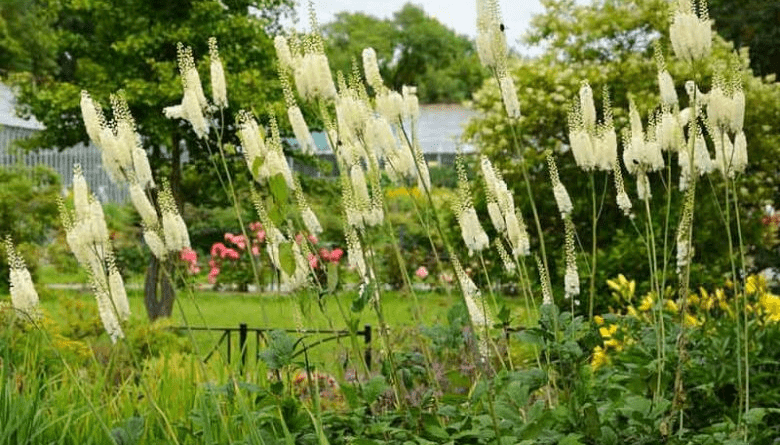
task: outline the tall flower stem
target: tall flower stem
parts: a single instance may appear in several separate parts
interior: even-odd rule
[[[391,342],[389,337],[387,324],[382,306],[382,295],[375,274],[375,255],[373,249],[370,244],[365,244],[365,238],[362,233],[358,230],[358,236],[362,246],[367,246],[369,250],[362,249],[364,260],[368,269],[367,273],[369,277],[369,287],[365,290],[372,293],[370,298],[371,304],[376,313],[379,324],[380,331],[380,335],[383,341],[390,369],[392,382],[396,400],[399,406],[404,406],[406,402],[403,396],[404,392],[399,376]]]
[[[749,356],[749,339],[748,322],[747,299],[747,293],[743,286],[744,298],[743,310],[742,313],[743,318],[744,364],[744,390],[745,396],[744,400],[745,406],[745,416],[747,417],[750,410],[750,379]],[[736,185],[736,179],[731,181],[735,214],[735,220],[737,229],[738,243],[741,267],[743,274],[746,273],[746,266],[745,251],[743,242],[739,204],[738,193]],[[747,441],[748,428],[745,428],[745,441]]]
[[[664,369],[663,352],[662,354],[663,346],[665,341],[663,331],[661,327],[663,323],[663,294],[659,283],[657,257],[655,232],[654,232],[652,215],[649,198],[644,200],[646,216],[647,240],[648,238],[647,248],[651,279],[651,288],[656,297],[652,305],[653,317],[656,323],[656,328],[655,332],[656,340],[656,352],[657,368],[656,389],[654,399],[660,397],[662,378]]]
[[[404,259],[397,239],[396,238],[396,233],[390,221],[385,218],[384,227],[393,247],[399,269],[412,297],[413,303],[413,318],[418,325],[422,325],[421,307],[418,296],[414,288],[409,275],[406,263]],[[438,390],[442,390],[433,370],[433,361],[431,353],[426,342],[421,342],[420,346],[423,352],[425,358],[426,370],[431,381]],[[386,203],[383,201],[384,211],[386,215],[389,213]]]
[[[595,172],[591,172],[589,176],[592,202],[592,241],[589,292],[588,313],[588,320],[593,321],[594,310],[595,290],[597,266],[597,228],[599,216],[595,183]]]
[[[542,258],[545,268],[549,268],[546,253],[546,245],[542,228],[531,184],[525,157],[523,152],[520,148],[520,144],[514,124],[511,122],[509,126],[512,133],[514,143],[516,148],[520,154],[520,163],[522,176],[528,196],[537,231]]]

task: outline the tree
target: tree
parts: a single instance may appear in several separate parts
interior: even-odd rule
[[[736,49],[749,48],[751,67],[757,75],[764,76],[772,74],[780,75],[780,3],[773,0],[710,0],[709,5],[710,16],[714,19],[715,27],[724,38],[733,42]]]
[[[207,64],[207,39],[214,35],[220,44],[220,56],[226,68],[231,107],[225,117],[226,127],[232,125],[233,112],[241,108],[262,113],[282,100],[277,86],[273,44],[267,33],[278,30],[279,16],[290,10],[292,0],[174,0],[162,3],[149,0],[98,0],[87,2],[75,0],[39,0],[40,8],[52,16],[51,28],[56,36],[56,65],[42,74],[36,83],[31,82],[31,72],[14,75],[15,84],[20,88],[19,102],[24,113],[33,115],[47,127],[30,142],[35,146],[65,148],[88,140],[82,121],[79,106],[80,90],[88,90],[93,98],[106,106],[110,94],[123,90],[157,176],[166,175],[180,205],[186,192],[180,188],[182,156],[187,152],[192,159],[202,159],[210,156],[205,146],[197,142],[193,131],[183,122],[164,118],[162,108],[181,102],[182,90],[177,68],[176,47],[178,42],[191,46],[199,64]],[[163,279],[163,296],[158,298],[157,288],[159,265],[153,260],[148,271],[146,299],[148,316],[152,319],[170,315],[173,302],[172,289]]]
[[[31,73],[33,79],[55,67],[55,43],[54,32],[50,25],[53,18],[50,13],[43,8],[37,0],[4,0],[0,5],[0,75],[13,71],[25,71]]]
[[[515,184],[517,201],[522,204],[524,216],[531,214],[518,170],[519,160],[522,155],[529,166],[534,193],[543,197],[552,197],[543,152],[553,150],[558,163],[561,179],[569,190],[575,207],[573,219],[582,238],[590,240],[590,188],[587,174],[577,167],[569,150],[566,116],[583,80],[589,81],[599,101],[602,88],[607,87],[611,96],[617,131],[628,125],[628,96],[632,96],[645,122],[659,102],[654,45],[657,40],[668,42],[668,3],[664,0],[600,0],[591,5],[579,5],[572,0],[543,1],[547,11],[533,19],[528,42],[543,45],[544,53],[538,58],[513,61],[510,70],[517,86],[523,116],[514,124],[520,139],[519,147],[511,143],[512,137],[495,81],[489,82],[475,95],[474,106],[481,114],[469,124],[465,135],[498,164],[509,184]],[[711,84],[713,73],[736,70],[743,83],[746,97],[745,128],[750,159],[749,170],[741,179],[745,190],[739,199],[743,207],[743,236],[753,253],[760,249],[758,220],[764,203],[779,199],[777,193],[780,180],[775,173],[780,166],[775,122],[780,114],[780,86],[753,76],[744,57],[735,58],[728,43],[714,35],[713,54],[700,66],[697,81],[705,91]],[[598,227],[600,271],[620,271],[626,275],[647,276],[646,257],[633,228],[615,206],[615,194],[611,176],[602,173],[596,177],[600,196],[603,191],[606,200]],[[723,254],[727,240],[714,223],[707,232],[696,232],[696,263],[708,265],[694,270],[693,283],[701,283],[721,279],[728,269],[728,259]],[[549,252],[563,246],[563,236],[554,200],[537,199]],[[721,198],[717,177],[713,176],[713,190],[704,179],[696,213],[697,217],[719,218],[714,199]],[[684,81],[694,75],[687,64],[681,63],[666,49],[660,49],[666,56],[667,68],[676,82],[678,95],[685,98]],[[651,183],[654,194],[653,209],[664,209],[664,182],[657,174]],[[636,197],[634,179],[626,176],[626,189]],[[596,281],[602,285],[600,295],[610,294],[603,283],[610,277],[602,275]],[[642,228],[643,210],[637,213],[636,224]],[[559,258],[557,271],[563,266]],[[659,225],[655,233],[663,233]]]
[[[405,84],[418,86],[418,94],[422,102],[457,102],[469,99],[471,94],[484,80],[486,73],[480,64],[473,43],[468,37],[459,35],[434,18],[427,16],[424,10],[418,6],[408,3],[395,13],[392,20],[378,18],[360,13],[339,13],[333,22],[322,27],[327,43],[332,68],[346,73],[350,72],[353,58],[360,63],[362,50],[369,46],[376,50],[381,73],[389,87],[399,91]]]

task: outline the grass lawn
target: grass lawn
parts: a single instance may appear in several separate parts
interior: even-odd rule
[[[324,298],[321,309],[315,294],[284,295],[268,294],[263,295],[232,292],[198,291],[191,293],[180,290],[171,323],[176,326],[193,326],[215,328],[238,328],[240,323],[246,323],[249,328],[268,328],[293,329],[300,327],[307,329],[344,329],[347,325],[341,310],[355,321],[360,330],[366,324],[370,324],[374,329],[372,346],[375,351],[382,348],[382,342],[377,329],[378,323],[376,314],[372,307],[366,306],[360,314],[350,311],[355,292],[341,292],[337,301],[332,295]],[[447,323],[447,313],[452,306],[461,300],[455,292],[451,295],[437,292],[418,292],[420,323],[415,320],[413,296],[407,292],[389,291],[383,294],[383,304],[386,320],[391,330],[391,341],[395,344],[414,347],[420,340],[418,327]],[[75,289],[48,289],[43,292],[42,307],[56,320],[65,320],[64,307],[61,303],[64,298],[76,298],[86,302],[88,307],[95,301],[90,291]],[[337,342],[331,342],[314,349],[310,355],[310,359],[329,368],[345,358],[350,344],[349,338]],[[198,350],[204,357],[217,343],[223,332],[217,330],[192,332]],[[129,289],[128,294],[133,315],[129,323],[146,323],[146,316],[141,289]],[[508,298],[503,301],[510,309],[516,326],[525,322],[521,298]],[[249,334],[249,357],[256,352],[255,334]],[[235,332],[232,339],[234,355],[238,342],[238,336]],[[224,342],[220,348],[222,354],[227,353]],[[319,337],[313,336],[307,343],[315,341]]]

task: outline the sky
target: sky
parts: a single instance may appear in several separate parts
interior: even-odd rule
[[[475,18],[476,0],[314,0],[314,5],[319,23],[324,24],[333,20],[336,13],[344,11],[355,12],[362,12],[382,18],[389,18],[405,4],[410,2],[421,6],[427,14],[437,19],[445,25],[459,33],[472,37],[476,37],[476,27]],[[539,0],[499,0],[503,21],[505,25],[508,43],[524,54],[529,54],[528,48],[516,43],[528,27],[532,15],[544,11]],[[298,0],[298,12],[299,20],[297,28],[304,29],[308,23],[308,0]]]

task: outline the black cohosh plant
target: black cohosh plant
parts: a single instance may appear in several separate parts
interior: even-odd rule
[[[617,129],[607,85],[603,86],[603,107],[599,114],[589,80],[583,79],[569,112],[569,150],[545,153],[553,194],[544,197],[530,185],[528,163],[514,125],[521,119],[520,98],[510,74],[504,27],[496,0],[477,1],[477,51],[499,89],[523,183],[511,187],[486,156],[478,158],[480,181],[470,181],[464,157],[457,158],[457,188],[447,205],[438,205],[418,134],[419,107],[414,86],[392,92],[380,77],[375,51],[367,48],[351,73],[332,75],[313,13],[311,33],[274,39],[287,117],[302,154],[317,150],[300,106],[316,109],[337,163],[342,204],[331,212],[340,214],[350,267],[355,271],[357,292],[350,307],[339,298],[339,268],[328,268],[326,282],[309,260],[319,254],[307,235],[319,235],[324,231],[285,155],[279,117],[229,109],[225,74],[214,39],[210,41],[211,98],[206,97],[191,49],[178,45],[183,92],[181,103],[162,110],[168,118],[185,120],[210,152],[213,165],[248,240],[228,157],[243,156],[252,179],[251,202],[266,233],[266,254],[284,289],[323,304],[336,304],[343,319],[329,324],[349,327],[354,386],[345,387],[346,414],[324,410],[315,363],[293,361],[291,339],[277,332],[263,358],[274,376],[254,376],[268,388],[245,381],[231,369],[225,371],[226,386],[206,385],[188,424],[173,426],[155,399],[153,381],[140,379],[151,408],[161,417],[162,436],[173,443],[194,437],[212,443],[240,440],[252,443],[345,443],[354,437],[391,443],[409,440],[480,443],[708,443],[699,433],[709,426],[691,411],[691,397],[702,392],[707,379],[692,370],[698,347],[715,347],[690,325],[691,275],[697,226],[705,219],[693,212],[698,189],[708,182],[722,188],[721,216],[729,242],[734,330],[736,385],[721,387],[737,406],[735,420],[716,425],[721,437],[740,443],[768,436],[755,433],[768,409],[752,406],[751,369],[760,369],[760,382],[769,381],[752,345],[758,334],[741,276],[747,261],[741,233],[737,183],[747,164],[747,140],[742,131],[745,103],[739,80],[729,73],[719,75],[707,94],[702,92],[697,69],[712,45],[706,3],[681,0],[671,15],[671,48],[691,68],[682,99],[665,66],[662,47],[655,47],[661,101],[645,121],[633,101],[628,102],[628,128]],[[390,251],[398,268],[389,272],[404,284],[416,305],[411,315],[420,324],[419,296],[386,202],[386,184],[418,190],[409,196],[440,273],[451,276],[466,317],[452,316],[449,329],[431,329],[415,351],[398,351],[382,307],[386,294],[380,253]],[[113,120],[108,122],[99,105],[84,92],[81,104],[89,137],[103,150],[105,163],[115,180],[129,184],[131,200],[143,220],[145,242],[160,261],[169,260],[190,244],[186,227],[169,189],[157,190],[126,103],[120,94],[112,99]],[[602,178],[615,184],[616,206],[627,216],[646,255],[650,291],[645,325],[627,323],[626,332],[617,327],[622,315],[595,315],[599,215],[606,203],[595,185]],[[122,343],[129,313],[123,283],[117,280],[99,203],[89,195],[85,181],[77,174],[75,212],[63,211],[69,243],[80,263],[91,271],[101,316],[112,340]],[[588,249],[572,219],[574,207],[555,160],[570,154],[590,179],[592,239]],[[492,249],[524,298],[527,316],[536,316],[539,323],[511,334],[486,257]],[[563,286],[555,286],[555,253],[548,250],[536,200],[555,200],[565,234]],[[381,378],[370,371],[357,335],[359,318],[366,308],[374,311],[379,322]],[[36,306],[22,263],[15,261],[12,270],[12,301],[19,311],[30,314]],[[297,366],[310,401],[301,404],[291,386]],[[475,186],[484,185],[487,219],[476,210]],[[598,351],[621,348],[611,370]],[[667,205],[653,210],[650,197],[663,192]],[[652,174],[664,179],[664,190],[650,190]],[[531,211],[529,232],[519,201],[526,200]],[[225,128],[224,114],[236,113],[236,128]],[[497,236],[491,241],[482,222],[489,219]],[[516,360],[515,347],[530,351],[528,360]],[[633,328],[639,340],[631,343],[620,337]],[[259,284],[259,268],[250,254],[255,281]],[[719,336],[728,337],[730,329],[714,326]],[[644,226],[637,224],[636,212],[644,214]],[[461,366],[454,370],[442,370],[443,364]],[[590,262],[578,260],[589,249]],[[456,221],[455,236],[446,223]],[[672,178],[672,162],[681,175]],[[211,371],[199,363],[202,377]],[[302,313],[292,317],[302,327]],[[514,187],[524,191],[515,201]],[[672,312],[663,302],[675,301]]]

